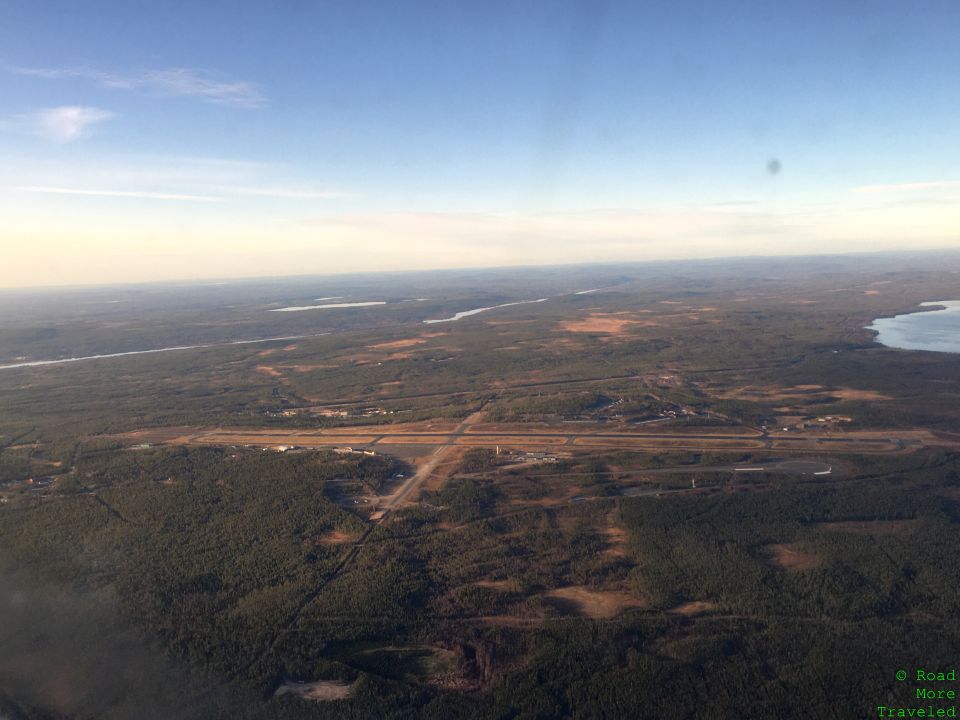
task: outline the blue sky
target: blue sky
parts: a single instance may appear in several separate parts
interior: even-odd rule
[[[529,263],[960,246],[960,82],[959,4],[955,2],[416,2],[406,2],[158,3],[136,2],[0,2],[0,210],[12,220],[6,234],[15,260],[45,267],[44,271],[0,270],[0,285]]]

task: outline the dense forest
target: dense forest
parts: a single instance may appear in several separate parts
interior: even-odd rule
[[[960,638],[960,593],[956,586],[960,540],[955,489],[960,457],[943,454],[910,463],[888,476],[833,485],[791,480],[765,491],[656,498],[614,498],[550,509],[515,505],[521,476],[503,484],[473,478],[477,471],[496,470],[496,457],[474,450],[462,463],[464,476],[369,535],[359,561],[339,575],[334,571],[348,546],[325,539],[361,536],[366,523],[328,499],[331,479],[389,478],[396,467],[384,458],[345,459],[330,453],[286,454],[208,449],[133,450],[96,448],[79,456],[77,484],[69,493],[0,514],[0,554],[6,585],[31,598],[29,613],[8,609],[2,633],[11,663],[27,659],[33,633],[62,633],[66,621],[89,629],[71,634],[78,670],[111,654],[125,655],[115,634],[94,632],[113,623],[159,675],[183,688],[179,714],[261,717],[465,717],[494,718],[717,717],[750,707],[755,717],[860,717],[866,704],[899,698],[891,674],[898,666],[947,666]],[[623,589],[643,601],[613,618],[582,617],[550,592],[568,586]],[[350,682],[350,700],[319,704],[272,694],[286,681]],[[611,515],[627,532],[624,554],[612,554],[596,523]],[[117,705],[96,705],[98,715],[120,717],[129,699],[149,697],[117,680]],[[584,476],[598,461],[586,457],[543,477]],[[776,548],[786,548],[808,561],[795,570],[776,564]],[[56,717],[22,704],[6,699],[9,717]],[[92,698],[80,696],[65,715],[90,710]],[[704,602],[703,614],[683,614],[675,609]],[[23,688],[38,680],[24,672]]]

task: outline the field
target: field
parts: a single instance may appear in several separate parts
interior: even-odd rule
[[[145,286],[0,295],[0,366],[0,415],[0,716],[12,718],[133,717],[149,706],[156,717],[345,718],[569,718],[869,717],[877,705],[909,702],[893,675],[899,667],[952,667],[960,634],[960,355],[882,348],[864,328],[873,319],[960,294],[960,255],[759,260],[253,281],[217,286]],[[269,312],[324,296],[385,305],[291,313]],[[466,310],[547,297],[444,323],[424,324]],[[145,350],[154,352],[41,365],[25,363]]]

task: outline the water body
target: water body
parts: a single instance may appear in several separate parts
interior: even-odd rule
[[[472,316],[480,313],[501,308],[527,304],[546,302],[550,298],[542,298],[536,300],[507,303],[495,306],[483,307],[459,312],[448,318],[423,320],[427,324],[443,323],[456,321],[466,317]]]
[[[175,351],[211,348],[225,346],[262,343],[274,341],[284,341],[319,337],[330,333],[325,332],[312,334],[265,338],[182,346],[173,346],[160,348],[83,356],[46,360],[26,361],[12,364],[0,365],[0,370],[30,367],[36,367],[110,358]]]
[[[921,307],[940,307],[937,310],[904,314],[888,318],[879,318],[865,328],[877,332],[876,341],[888,347],[904,349],[960,353],[960,301],[939,301],[921,303]]]
[[[294,312],[325,309],[340,308],[365,307],[372,306],[385,305],[386,301],[372,301],[368,302],[344,303],[331,303],[318,305],[304,306],[293,306],[269,310],[271,312]]]

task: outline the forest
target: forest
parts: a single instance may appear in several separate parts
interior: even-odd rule
[[[269,313],[270,308],[348,291],[299,278],[281,286],[253,283],[224,291],[129,290],[125,304],[97,305],[107,290],[76,291],[63,318],[49,298],[0,305],[0,353],[8,361],[256,337],[308,337],[0,371],[0,717],[18,720],[84,718],[575,719],[654,718],[847,718],[872,716],[876,705],[908,705],[911,690],[893,676],[900,667],[951,667],[960,641],[960,362],[955,355],[884,348],[864,328],[871,320],[956,291],[956,262],[804,260],[792,267],[778,261],[536,271],[523,278],[503,273],[351,280],[354,290],[390,300],[384,308],[325,317]],[[182,438],[230,427],[321,433],[340,429],[339,449],[194,445]],[[471,430],[444,435],[474,416],[507,436],[533,428],[562,440],[537,448],[514,438],[495,448],[469,445]],[[529,292],[552,298],[446,324],[424,325],[423,320],[524,298]],[[360,442],[391,427],[444,437],[417,444]],[[613,431],[631,437],[602,450],[578,440]],[[437,464],[401,503],[396,496],[436,454]],[[627,440],[660,433],[670,441],[655,449],[640,449]],[[826,475],[778,469],[790,461],[830,468]],[[838,444],[860,432],[885,446]],[[738,437],[728,448],[703,440]],[[812,438],[794,450],[783,438]]]

